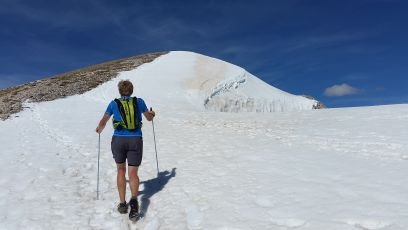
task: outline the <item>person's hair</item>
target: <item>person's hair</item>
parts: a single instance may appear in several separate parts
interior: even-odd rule
[[[131,96],[133,92],[133,84],[128,80],[121,80],[118,84],[118,89],[121,96]]]

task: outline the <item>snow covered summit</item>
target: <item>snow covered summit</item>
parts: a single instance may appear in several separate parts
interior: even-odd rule
[[[156,89],[158,85],[149,85],[150,81],[144,79],[155,78],[154,84],[166,85],[165,93],[161,90],[154,97],[162,97],[176,99],[181,101],[188,100],[190,104],[198,108],[205,108],[212,111],[237,112],[261,112],[292,111],[309,110],[317,105],[317,101],[300,96],[293,95],[269,85],[248,72],[242,68],[221,60],[190,52],[178,51],[174,51],[162,56],[155,60],[146,71],[140,72],[140,76],[132,78],[144,88]]]

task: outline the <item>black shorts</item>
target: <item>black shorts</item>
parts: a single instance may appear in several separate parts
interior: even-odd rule
[[[118,164],[125,163],[127,158],[128,165],[131,166],[140,166],[141,162],[142,162],[143,148],[143,141],[141,137],[129,137],[117,136],[113,136],[112,138],[111,147],[112,153],[116,163]]]

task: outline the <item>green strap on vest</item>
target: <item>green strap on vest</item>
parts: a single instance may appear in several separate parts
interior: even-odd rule
[[[123,129],[132,130],[136,130],[141,128],[142,126],[142,122],[139,122],[138,113],[139,115],[138,111],[137,98],[135,97],[132,98],[123,100],[116,99],[114,100],[117,105],[118,106],[121,117],[121,121],[117,121],[113,119],[113,127],[118,130]]]

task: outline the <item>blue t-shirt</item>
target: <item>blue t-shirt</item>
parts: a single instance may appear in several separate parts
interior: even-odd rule
[[[122,121],[119,109],[115,101],[111,101],[107,108],[105,112],[105,114],[109,116],[113,115],[113,119],[116,121]],[[115,129],[113,136],[137,136],[142,137],[142,133],[141,129],[137,129],[132,131],[126,129],[122,129],[118,130]],[[147,112],[148,110],[146,105],[143,99],[139,98],[137,98],[138,113],[137,116],[139,122],[143,121],[142,120],[142,113]],[[121,98],[122,99],[128,99],[131,97],[127,96],[126,96]]]

